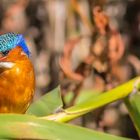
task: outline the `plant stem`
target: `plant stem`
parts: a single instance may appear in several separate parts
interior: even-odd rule
[[[130,98],[126,98],[125,97],[124,102],[129,112],[129,114],[131,118],[136,129],[139,136],[140,138],[140,94],[136,94]]]

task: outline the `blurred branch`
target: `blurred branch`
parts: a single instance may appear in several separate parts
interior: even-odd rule
[[[82,9],[77,1],[78,0],[71,0],[71,3],[74,9],[78,14],[80,17],[82,21],[85,26],[86,27],[87,27],[90,32],[91,30],[91,34],[93,30],[93,27],[90,21],[84,13],[84,9],[83,11]]]
[[[61,58],[59,63],[62,70],[67,77],[71,79],[76,81],[80,81],[80,82],[82,81],[84,77],[81,75],[77,73],[72,70],[71,58],[72,52],[77,43],[79,42],[81,38],[79,37],[80,38],[76,38],[69,41],[65,44],[64,51],[63,51],[64,53],[62,57]]]

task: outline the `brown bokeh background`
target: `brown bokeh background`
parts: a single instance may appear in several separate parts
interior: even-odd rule
[[[140,4],[139,0],[62,0],[0,0],[0,34],[8,32],[13,32],[23,34],[25,37],[31,53],[31,59],[34,65],[36,76],[36,92],[34,100],[38,99],[42,95],[51,90],[60,84],[62,88],[62,92],[63,96],[67,96],[67,92],[73,91],[75,95],[70,103],[65,106],[73,105],[79,93],[83,89],[94,89],[102,91],[108,90],[140,74],[140,60],[139,62],[140,54]],[[137,135],[133,127],[125,107],[120,101],[110,105],[96,112],[91,113],[73,122],[74,123],[82,125],[89,128],[107,132],[114,134],[135,138],[137,138]]]

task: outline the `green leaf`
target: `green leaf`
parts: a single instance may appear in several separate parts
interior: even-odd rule
[[[107,104],[120,99],[125,97],[129,95],[133,89],[134,88],[134,84],[139,78],[140,77],[136,78],[125,83],[115,88],[100,94],[94,98],[87,99],[84,103],[79,104],[65,110],[68,113],[75,113],[84,112],[88,111],[88,112],[92,110]]]
[[[39,116],[44,116],[45,114],[45,116],[53,113],[60,109],[63,105],[61,104],[63,104],[61,98],[60,92],[60,88],[58,87],[48,93],[41,97],[42,98],[31,104],[31,105],[27,111],[26,114],[29,114]]]
[[[131,118],[134,123],[133,123],[136,128],[137,131],[140,137],[140,93],[139,93],[137,94],[136,94],[126,98],[127,99],[123,99],[125,100],[125,104],[129,112]]]
[[[76,105],[81,104],[88,101],[89,100],[97,97],[98,96],[100,95],[98,94],[103,94],[98,91],[93,90],[89,89],[87,90],[82,90],[76,101],[75,105],[76,103]]]
[[[100,132],[92,131],[88,129],[83,128],[71,125],[60,123],[52,121],[43,120],[39,119],[36,117],[25,115],[4,114],[1,114],[0,117],[0,139],[25,139],[30,140],[28,139],[33,139],[38,140],[36,139],[45,140],[129,140],[129,139],[111,135],[102,133]]]
[[[123,98],[128,96],[132,91],[134,87],[134,83],[140,79],[140,77],[137,77],[111,90],[100,94],[93,97],[94,98],[89,98],[83,102],[79,104],[73,106],[64,110],[62,111],[64,112],[59,112],[59,113],[44,117],[44,119],[55,120],[55,121],[64,122],[71,120],[89,112],[92,110],[96,109],[107,104]]]
[[[98,96],[100,92],[92,89],[85,89],[87,90],[82,90],[78,96],[75,102],[76,105],[84,102],[91,98],[93,98],[97,96],[97,94]],[[72,98],[74,93],[72,92],[68,92],[64,99],[66,104],[70,104],[68,103],[70,102]]]

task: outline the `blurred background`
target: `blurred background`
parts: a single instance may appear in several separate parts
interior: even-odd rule
[[[62,0],[0,0],[0,34],[8,32],[13,32],[23,34],[25,37],[31,53],[31,59],[34,65],[36,76],[36,94],[34,100],[38,99],[42,95],[51,90],[60,84],[61,86],[62,96],[64,103],[64,107],[68,107],[77,103],[77,99],[81,91],[88,90],[102,92],[117,86],[140,74],[140,1],[138,0]],[[137,134],[128,115],[128,113],[124,105],[120,101],[102,108],[72,122],[72,123],[82,125],[89,128],[117,135],[130,137],[138,139]],[[71,91],[71,95],[67,98],[67,97]]]

